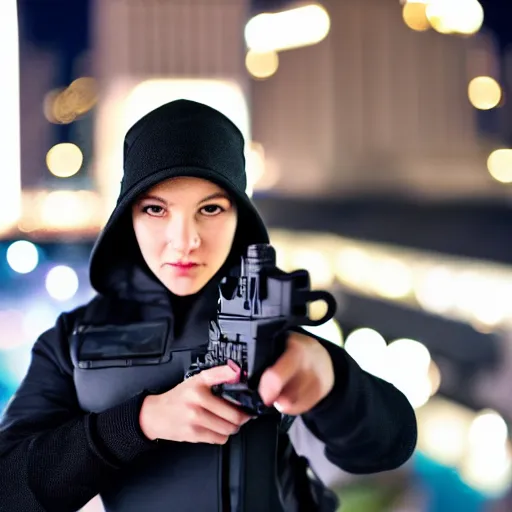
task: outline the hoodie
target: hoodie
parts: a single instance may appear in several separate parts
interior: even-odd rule
[[[248,422],[225,446],[149,441],[139,426],[140,408],[146,395],[168,390],[182,382],[186,370],[208,342],[208,321],[215,315],[218,279],[213,279],[198,295],[178,302],[149,271],[142,259],[130,224],[129,205],[141,191],[167,177],[186,175],[205,177],[225,187],[236,199],[241,218],[231,256],[236,260],[245,245],[269,240],[264,224],[242,189],[246,186],[234,170],[237,165],[232,153],[240,154],[240,141],[235,128],[208,107],[190,102],[173,102],[143,119],[128,133],[125,145],[125,176],[118,204],[97,242],[91,258],[91,281],[98,293],[88,304],[61,315],[53,328],[42,334],[33,346],[30,369],[6,409],[0,423],[0,512],[75,512],[100,493],[107,512],[163,511],[240,512],[264,510],[269,512],[322,510],[314,491],[307,493],[306,464],[297,456],[284,428],[265,417]],[[408,460],[416,446],[416,415],[403,394],[390,384],[363,371],[343,349],[317,337],[330,354],[335,371],[335,384],[329,395],[301,418],[305,430],[324,444],[327,459],[342,470],[359,475],[395,469]],[[179,126],[179,145],[186,148],[188,132],[195,148],[209,133],[186,128],[188,122],[197,127],[199,115],[201,127],[212,124],[212,132],[218,133],[219,118],[228,135],[216,143],[226,154],[207,159],[212,152],[175,151],[162,163],[162,152],[148,149],[162,133],[169,135],[160,141],[160,149],[171,141],[175,123]],[[183,161],[193,153],[195,161]]]

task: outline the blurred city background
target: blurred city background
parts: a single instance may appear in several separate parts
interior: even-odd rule
[[[87,269],[90,250],[115,201],[121,183],[123,134],[134,121],[164,102],[183,97],[205,102],[227,114],[244,132],[252,196],[269,225],[282,269],[308,268],[315,287],[329,288],[339,300],[337,318],[317,330],[328,339],[344,346],[363,368],[392,382],[405,393],[417,412],[420,440],[412,460],[398,471],[358,478],[317,462],[317,471],[342,497],[342,512],[503,512],[512,510],[512,392],[512,101],[512,4],[507,0],[326,0],[320,3],[268,0],[0,0],[0,411],[4,408],[27,370],[33,341],[64,312],[92,298]],[[96,499],[83,510],[103,510]]]

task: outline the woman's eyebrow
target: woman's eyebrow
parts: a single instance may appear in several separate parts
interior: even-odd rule
[[[140,202],[144,200],[154,200],[167,204],[167,201],[164,199],[158,196],[150,194],[146,195],[144,195],[140,197],[138,201]]]
[[[217,192],[212,194],[211,194],[204,198],[199,202],[199,204],[215,199],[225,199],[231,202],[231,200],[227,193],[221,192]]]
[[[199,204],[216,199],[223,199],[227,200],[231,202],[231,200],[228,194],[224,192],[218,192],[211,194],[200,200],[198,204]],[[153,200],[158,201],[166,205],[171,205],[165,199],[159,196],[152,194],[148,194],[146,195],[142,195],[138,200],[139,203],[145,200]]]

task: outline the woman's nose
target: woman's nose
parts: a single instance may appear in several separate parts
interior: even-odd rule
[[[167,242],[171,245],[174,250],[183,254],[187,254],[198,247],[200,244],[200,239],[198,231],[194,221],[186,219],[182,217],[175,217],[170,220],[167,232]]]

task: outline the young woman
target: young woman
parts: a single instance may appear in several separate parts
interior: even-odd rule
[[[157,108],[135,124],[126,135],[124,149],[124,175],[117,205],[93,250],[89,278],[98,295],[89,304],[61,315],[54,327],[41,335],[34,345],[29,371],[3,416],[0,431],[0,511],[76,511],[99,493],[108,512],[162,511],[229,512],[322,510],[321,500],[310,487],[306,472],[275,415],[251,417],[211,392],[212,385],[237,381],[240,375],[228,365],[211,368],[184,380],[184,374],[208,341],[208,323],[216,313],[219,282],[249,244],[269,242],[264,223],[245,192],[244,138],[232,122],[218,111],[198,103],[181,100]],[[397,468],[411,456],[416,442],[416,416],[404,396],[391,385],[362,371],[343,349],[302,332],[290,332],[284,354],[262,375],[258,391],[263,401],[285,415],[300,416],[302,427],[325,444],[325,456],[340,468],[353,473],[370,473]]]

